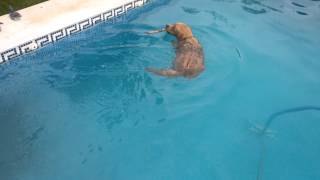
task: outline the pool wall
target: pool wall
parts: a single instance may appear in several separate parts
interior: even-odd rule
[[[43,3],[22,10],[22,19],[17,22],[10,21],[8,17],[4,16],[0,16],[0,22],[5,22],[9,22],[7,26],[11,26],[6,29],[6,23],[2,25],[2,32],[0,32],[0,64],[11,60],[26,54],[70,36],[76,33],[78,33],[103,22],[111,22],[116,18],[122,16],[130,11],[138,8],[150,3],[150,0],[123,0],[119,1],[115,0],[115,3],[109,0],[100,1],[95,3],[96,0],[91,1],[77,0],[78,2],[75,7],[62,4],[60,6],[55,4],[55,8],[50,8],[50,3],[58,3],[55,0]],[[45,14],[49,18],[41,18],[41,11],[46,12],[46,8],[48,5],[48,13]],[[50,18],[50,10],[55,16]],[[77,5],[84,1],[82,7]],[[77,20],[84,16],[89,17]],[[108,4],[108,7],[103,5]],[[96,13],[93,16],[92,13]],[[20,27],[22,29],[16,29]]]

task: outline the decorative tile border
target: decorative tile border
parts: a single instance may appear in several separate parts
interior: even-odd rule
[[[151,2],[148,0],[135,0],[131,2],[115,8],[94,16],[74,24],[53,32],[35,39],[27,42],[16,47],[12,48],[0,53],[0,64],[34,51],[47,45],[52,44],[58,41],[76,33],[83,31],[95,25],[100,23],[105,22],[112,20],[117,17],[123,15],[132,10],[143,6]]]

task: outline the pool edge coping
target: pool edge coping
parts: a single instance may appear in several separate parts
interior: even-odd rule
[[[63,27],[56,30],[52,30],[51,32],[29,40],[23,43],[18,43],[15,46],[1,52],[0,53],[0,65],[17,58],[24,55],[28,54],[44,47],[48,45],[53,44],[60,40],[64,39],[75,34],[82,32],[94,26],[104,22],[109,22],[135,9],[140,8],[150,3],[152,0],[131,0],[133,1],[126,2],[119,6],[113,7],[103,12],[98,13],[95,15],[90,17]]]

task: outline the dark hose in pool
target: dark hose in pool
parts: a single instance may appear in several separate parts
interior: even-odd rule
[[[291,113],[294,113],[304,111],[320,111],[320,107],[314,106],[300,106],[302,107],[297,107],[283,110],[278,112],[276,112],[270,115],[265,124],[265,125],[260,133],[259,133],[262,137],[263,138],[263,136],[268,129],[271,125],[274,120],[275,119],[279,116]],[[262,138],[261,146],[260,157],[258,171],[256,180],[261,180],[262,178],[263,168],[265,153],[265,147],[264,138],[263,140]]]

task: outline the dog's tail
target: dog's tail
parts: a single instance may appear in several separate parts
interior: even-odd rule
[[[183,75],[184,74],[182,74],[179,72],[173,69],[160,69],[150,68],[146,68],[146,71],[162,76],[171,77],[175,77]]]

